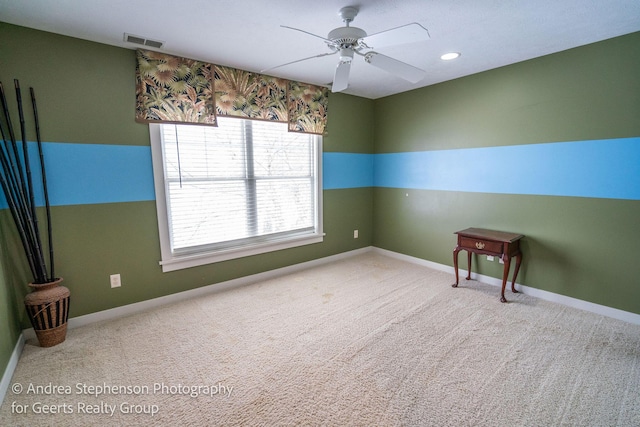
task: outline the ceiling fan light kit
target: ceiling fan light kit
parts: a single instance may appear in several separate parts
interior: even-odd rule
[[[349,62],[349,64],[352,60],[354,55],[354,51],[351,49],[341,49],[340,52],[340,62]]]
[[[364,30],[350,25],[357,15],[359,10],[355,7],[350,6],[340,9],[339,14],[346,26],[331,30],[326,38],[317,35],[297,28],[282,26],[284,28],[295,30],[322,39],[332,52],[316,55],[279,65],[262,71],[267,71],[315,58],[331,55],[339,54],[339,60],[335,70],[332,86],[332,92],[339,92],[348,88],[349,76],[352,61],[355,53],[363,57],[365,62],[378,68],[402,78],[412,83],[417,83],[425,77],[425,71],[406,63],[374,51],[372,49],[383,47],[409,43],[425,41],[430,38],[427,30],[418,23],[412,23],[380,32],[369,36]]]

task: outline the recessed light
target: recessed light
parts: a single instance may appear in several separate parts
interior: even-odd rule
[[[456,52],[451,52],[449,53],[443,54],[440,58],[443,60],[452,60],[458,58],[460,55],[460,53]]]

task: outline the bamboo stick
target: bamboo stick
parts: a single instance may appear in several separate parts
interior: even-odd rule
[[[31,239],[34,246],[33,251],[35,257],[34,261],[38,274],[36,278],[36,283],[42,283],[46,282],[47,276],[47,270],[42,252],[42,247],[40,235],[33,184],[32,173],[30,163],[23,108],[21,92],[19,82],[16,78],[14,81],[19,117],[20,130],[22,138],[23,159],[26,178],[26,197],[28,201],[28,209],[30,213],[30,217],[27,222],[31,235]]]
[[[49,255],[49,270],[50,276],[48,281],[55,280],[54,253],[52,239],[52,228],[51,221],[50,202],[49,198],[45,166],[40,129],[35,93],[33,87],[30,87],[30,91],[34,116],[36,135],[38,147],[41,169],[42,181],[44,194],[46,214]]]
[[[7,197],[7,201],[9,205],[11,213],[17,228],[20,239],[28,261],[29,266],[33,276],[36,277],[37,275],[37,271],[34,264],[30,246],[26,240],[26,233],[24,227],[17,211],[16,206],[14,202],[11,198]],[[0,176],[0,185],[3,189],[7,195],[7,185],[4,176]]]
[[[39,228],[29,153],[21,91],[18,80],[14,80],[18,107],[22,149],[22,156],[19,148],[3,86],[0,81],[0,101],[3,111],[0,117],[0,133],[2,137],[2,143],[0,147],[0,186],[5,194],[10,211],[18,232],[35,283],[44,283],[55,277],[48,275],[43,246]],[[40,143],[39,147],[41,164],[44,179],[44,166]],[[48,234],[51,235],[50,216],[47,211]],[[46,183],[44,183],[45,201],[48,206],[48,195],[46,191]],[[51,264],[53,259],[52,246],[49,240]],[[40,142],[39,125],[37,125],[36,133]],[[32,104],[36,98],[32,93]],[[37,109],[33,112],[37,118]]]
[[[6,136],[8,133],[12,143],[14,136],[11,125],[11,120],[2,84],[0,81],[0,99],[3,109],[4,116],[7,123],[7,133],[5,131],[0,120],[0,133],[2,137],[3,144],[0,150],[0,163],[2,166],[2,172],[0,183],[4,192],[24,250],[33,276],[37,277],[37,270],[33,262],[32,246],[28,240],[28,234],[26,230],[25,218],[22,214],[24,211],[24,199],[20,190],[19,177],[15,177],[16,168],[12,167],[11,151],[6,140]]]
[[[0,81],[0,100],[2,104],[5,119],[9,135],[9,140],[12,150],[7,149],[13,174],[18,185],[19,192],[21,196],[26,195],[26,187],[24,184],[23,173],[14,130],[3,86]],[[20,207],[22,208],[26,208],[26,199],[22,197]]]

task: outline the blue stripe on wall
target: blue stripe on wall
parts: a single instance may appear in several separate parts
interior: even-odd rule
[[[90,204],[155,200],[150,147],[112,145],[62,143],[43,143],[43,150],[45,161],[50,202],[52,206],[61,205]],[[36,162],[35,167],[32,166],[36,200],[39,205],[44,204],[40,182],[41,176],[36,143],[28,143],[31,162]],[[2,194],[0,207],[7,208],[7,202]]]
[[[150,146],[141,146],[54,143],[47,145],[45,154],[50,191],[50,198],[53,205],[88,204],[155,200],[155,195]]]
[[[374,167],[374,157],[370,154],[344,153],[327,152],[323,154],[323,189],[327,190],[334,189],[369,187],[373,187]]]
[[[387,187],[455,191],[605,198],[640,200],[640,137],[632,138],[432,151],[379,154],[337,153],[323,153],[323,186],[324,190],[369,187]],[[52,205],[91,204],[155,200],[150,146],[136,146],[59,143],[43,143]],[[37,159],[36,145],[30,142],[31,159]],[[0,194],[0,208],[7,208],[4,195]],[[39,182],[39,173],[34,173],[34,182]],[[44,204],[40,195],[39,203]]]
[[[374,157],[374,186],[453,191],[540,195],[625,199],[640,200],[640,137],[633,138],[553,143],[435,151],[380,154]]]

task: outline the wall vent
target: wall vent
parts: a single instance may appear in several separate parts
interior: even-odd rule
[[[124,41],[130,43],[141,45],[154,48],[162,48],[164,42],[154,40],[145,38],[140,36],[137,36],[132,34],[124,33]]]

